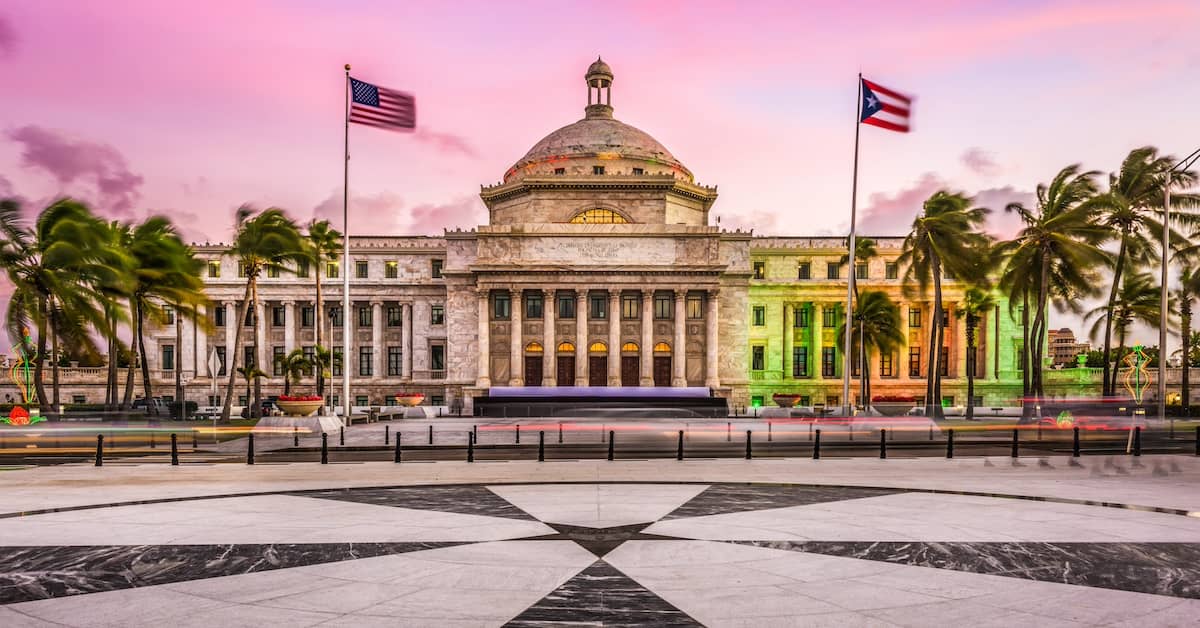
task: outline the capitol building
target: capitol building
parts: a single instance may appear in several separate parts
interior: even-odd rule
[[[861,290],[885,290],[900,306],[907,345],[890,355],[872,355],[868,363],[874,395],[908,395],[923,400],[931,308],[929,298],[902,292],[903,268],[897,266],[903,237],[871,234],[879,254],[867,263],[845,268],[845,238],[762,235],[718,228],[710,214],[718,198],[717,188],[699,184],[690,169],[651,135],[615,118],[611,99],[612,69],[599,59],[586,72],[588,95],[583,118],[548,134],[508,167],[499,183],[481,188],[489,223],[476,226],[449,226],[441,237],[356,235],[351,238],[351,268],[332,262],[322,269],[324,304],[314,304],[314,277],[285,274],[261,277],[259,314],[246,322],[236,320],[246,281],[223,245],[196,245],[210,299],[208,333],[185,321],[178,335],[174,325],[153,330],[147,348],[156,394],[174,393],[175,369],[182,369],[189,399],[210,406],[220,402],[236,324],[248,324],[244,356],[265,370],[264,395],[281,393],[284,380],[273,359],[298,347],[311,353],[317,320],[332,322],[335,357],[333,403],[340,406],[341,377],[350,376],[353,405],[389,405],[396,393],[425,393],[426,403],[469,411],[496,386],[705,387],[732,407],[770,404],[773,393],[801,394],[801,405],[841,405],[843,368],[862,368],[843,359],[840,335],[848,273],[855,272]],[[979,324],[976,396],[984,404],[1017,405],[1022,380],[1017,361],[1022,341],[1018,315],[1003,301]],[[967,351],[963,318],[956,312],[964,287],[948,279],[944,287],[948,317],[943,403],[965,403]],[[351,312],[341,311],[343,273],[350,273]],[[348,317],[350,337],[343,337],[343,317]]]

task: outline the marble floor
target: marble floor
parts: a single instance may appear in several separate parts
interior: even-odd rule
[[[310,488],[228,496],[174,495],[169,500],[96,502],[27,512],[0,511],[0,625],[5,626],[586,626],[973,626],[1194,625],[1200,620],[1200,519],[1194,511],[1127,507],[1076,500],[925,491],[918,488],[730,481],[596,481],[493,483]]]

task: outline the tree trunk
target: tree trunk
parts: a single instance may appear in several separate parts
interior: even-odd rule
[[[255,341],[255,348],[256,356],[260,354],[264,340],[259,333],[262,323],[259,315],[257,285],[255,280],[252,287],[251,296],[252,302],[251,306],[254,313],[254,325],[253,330]],[[254,380],[254,392],[253,407],[248,416],[256,419],[261,418],[262,414],[261,399],[261,377],[255,375]],[[255,368],[260,370],[263,368],[258,366],[258,362],[256,358],[255,363]]]
[[[318,247],[314,272],[316,287],[316,302],[314,306],[315,344],[318,347],[322,346],[324,313],[321,270],[322,253]],[[323,396],[324,390],[324,378],[322,370],[319,366],[315,369],[317,396]]]
[[[1027,402],[1031,396],[1031,382],[1030,377],[1031,363],[1029,358],[1031,349],[1030,338],[1030,328],[1028,294],[1028,288],[1022,293],[1022,350],[1019,356],[1022,373],[1022,418],[1027,419],[1032,416],[1032,408]]]
[[[930,357],[929,361],[927,383],[926,415],[936,419],[944,418],[944,412],[941,402],[941,389],[940,366],[941,349],[943,333],[942,324],[944,313],[942,306],[941,268],[940,261],[935,256],[932,269],[934,288],[934,308],[931,335],[931,343],[929,349]]]
[[[152,383],[150,377],[149,367],[144,338],[144,312],[142,303],[139,301],[136,305],[136,336],[138,340],[139,359],[141,372],[143,381],[143,392],[146,403],[147,414],[154,415],[158,415],[158,410],[152,402]]]
[[[975,349],[977,320],[975,315],[967,313],[965,325],[966,343],[967,353],[966,357],[967,371],[967,395],[965,417],[968,420],[973,420],[974,416],[974,393],[976,353]]]
[[[135,371],[135,357],[138,353],[138,339],[136,334],[132,334],[131,343],[127,357],[128,361],[124,397],[121,403],[120,410],[125,411],[131,408],[133,396]],[[136,311],[136,310],[131,299],[130,308],[131,313]]]
[[[175,360],[174,368],[175,382],[175,403],[179,404],[178,419],[186,419],[187,415],[186,404],[186,394],[183,387],[182,376],[182,336],[181,317],[182,309],[176,305],[175,310]]]
[[[239,317],[231,323],[235,324],[234,345],[231,353],[227,353],[227,361],[228,383],[225,398],[222,409],[222,420],[228,421],[230,417],[232,401],[235,390],[237,373],[236,368],[239,355],[241,351],[241,344],[243,328],[251,292],[251,287],[255,280],[253,276],[248,279],[242,306]]]
[[[1049,263],[1047,258],[1043,258],[1043,262],[1041,266],[1037,299],[1037,311],[1033,326],[1032,340],[1034,344],[1032,353],[1033,357],[1032,372],[1033,391],[1038,407],[1042,405],[1045,392],[1044,390],[1043,377],[1044,362],[1043,355],[1044,336],[1046,329],[1046,311],[1049,293],[1048,287],[1049,275]]]
[[[116,379],[115,375],[116,361],[114,353],[115,336],[112,332],[113,328],[112,318],[106,309],[105,317],[106,354],[107,356],[105,394],[104,407],[105,411],[111,411],[115,405],[115,400],[116,394],[115,387]]]
[[[50,329],[52,345],[52,360],[51,364],[52,372],[52,404],[53,412],[57,415],[61,414],[60,383],[60,361],[58,335],[55,329],[57,323],[57,317],[52,311],[51,316],[53,320]]]
[[[48,315],[47,299],[41,296],[39,303],[38,345],[36,359],[34,378],[35,390],[38,404],[44,411],[47,398],[44,381],[44,364],[47,351]]]
[[[1128,235],[1123,232],[1112,279],[1112,284],[1106,310],[1103,356],[1103,389],[1102,394],[1106,396],[1115,396],[1116,367],[1112,364],[1111,352],[1112,317],[1118,293],[1125,260]],[[1112,382],[1110,385],[1110,371],[1112,375]]]
[[[1186,299],[1181,299],[1182,349],[1183,358],[1181,362],[1182,369],[1181,376],[1181,409],[1184,417],[1190,416],[1190,379],[1189,375],[1191,360],[1191,316],[1192,316],[1190,295],[1184,295]]]

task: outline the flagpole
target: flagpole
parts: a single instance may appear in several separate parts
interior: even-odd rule
[[[851,333],[856,264],[855,250],[856,246],[856,207],[859,143],[861,123],[862,89],[862,76],[860,72],[858,76],[855,124],[855,137],[853,165],[850,229],[848,241],[848,276],[844,326],[845,325],[843,359],[843,405],[846,417],[853,414],[854,406],[850,398],[850,378],[852,370],[850,366],[852,353],[851,344]],[[869,400],[864,400],[864,407],[869,406]],[[867,368],[867,364],[861,364],[859,368]]]
[[[350,85],[350,64],[345,64],[346,78],[345,110],[344,123],[344,171],[343,194],[343,250],[341,271],[343,278],[343,305],[342,309],[343,327],[342,357],[343,373],[342,400],[344,425],[351,425],[350,415],[351,411],[350,390],[350,370],[348,366],[350,339],[349,321],[351,316],[350,307],[350,253],[349,249],[350,233],[348,218],[348,175],[349,153],[348,144]],[[331,353],[331,366],[336,355]]]

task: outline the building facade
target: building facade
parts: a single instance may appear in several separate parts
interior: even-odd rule
[[[386,405],[399,392],[424,392],[428,403],[466,409],[493,386],[703,386],[737,406],[769,404],[774,393],[801,394],[809,404],[839,405],[844,361],[840,336],[848,271],[843,238],[766,237],[718,228],[709,218],[718,190],[698,183],[690,170],[649,134],[613,118],[611,69],[599,59],[586,72],[588,95],[584,118],[548,134],[510,167],[498,183],[480,189],[489,217],[487,225],[448,228],[442,237],[352,236],[350,269],[337,264],[259,278],[260,307],[253,317],[237,321],[246,282],[223,244],[194,247],[206,264],[205,281],[211,304],[198,313],[209,322],[210,334],[187,321],[152,331],[148,347],[155,390],[172,393],[176,369],[182,369],[189,399],[217,406],[230,367],[237,324],[245,327],[238,367],[251,360],[266,372],[265,394],[279,394],[284,380],[273,360],[298,348],[311,353],[318,321],[333,329],[335,406],[343,376],[352,378],[353,405]],[[861,290],[885,290],[900,306],[907,345],[892,355],[869,357],[874,394],[923,397],[931,310],[930,299],[906,295],[897,262],[903,238],[878,237],[878,256],[855,270]],[[1011,405],[1020,394],[1020,328],[1004,303],[984,315],[979,327],[976,393],[984,403]],[[944,392],[948,403],[964,403],[966,358],[965,326],[957,310],[964,288],[948,279],[944,287],[948,313]],[[352,310],[342,313],[342,274],[350,273]],[[323,304],[313,303],[317,280],[323,281]],[[343,317],[349,317],[349,337],[342,336]]]

